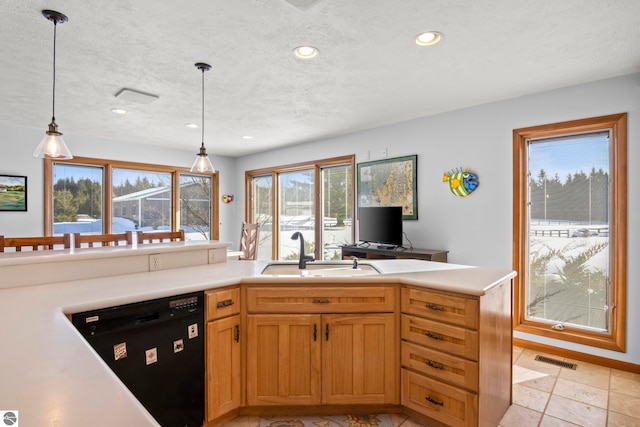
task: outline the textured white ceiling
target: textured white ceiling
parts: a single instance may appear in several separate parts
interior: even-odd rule
[[[318,2],[303,0],[49,0],[2,0],[0,35],[0,122],[41,128],[44,133],[51,118],[51,96],[53,25],[41,15],[41,9],[53,9],[68,15],[69,21],[58,26],[56,116],[60,131],[66,134],[96,135],[134,142],[197,150],[201,140],[201,129],[188,129],[184,123],[201,123],[201,72],[194,67],[195,62],[208,62],[213,69],[205,74],[205,144],[212,155],[237,156],[334,136],[493,101],[640,71],[640,0],[325,0]],[[123,87],[160,96],[150,104],[138,104],[117,99],[113,96]],[[412,39],[424,30],[437,30],[445,35],[441,44],[419,48]],[[306,62],[292,56],[292,48],[310,44],[320,49],[320,56]],[[123,117],[109,111],[116,106],[131,111]],[[253,141],[242,140],[242,135],[253,135]]]

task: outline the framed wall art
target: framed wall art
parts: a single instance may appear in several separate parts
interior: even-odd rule
[[[417,155],[400,157],[360,163],[357,164],[357,207],[380,206],[403,206],[403,220],[418,220],[417,189]]]
[[[5,175],[0,175],[0,211],[27,211],[27,176]]]

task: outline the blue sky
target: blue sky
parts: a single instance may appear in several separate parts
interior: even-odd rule
[[[95,182],[102,182],[102,167],[87,166],[67,165],[57,164],[53,171],[55,171],[54,182],[67,177],[72,178],[77,182],[81,179],[87,178]],[[143,178],[146,176],[149,181],[156,184],[163,182],[168,185],[171,179],[170,174],[158,172],[149,172],[121,169],[114,169],[113,174],[113,185],[117,186],[122,184],[128,179],[131,184],[135,184],[137,177]]]
[[[7,186],[20,185],[24,185],[25,183],[25,178],[23,177],[7,176],[0,176],[0,184],[9,185]]]
[[[592,168],[599,169],[609,172],[609,142],[607,136],[597,136],[595,137],[581,138],[547,142],[532,143],[529,148],[530,162],[530,171],[536,179],[541,169],[545,170],[549,179],[558,174],[563,183],[568,175],[581,171],[588,175]]]

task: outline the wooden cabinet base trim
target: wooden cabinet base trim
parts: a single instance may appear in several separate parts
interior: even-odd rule
[[[389,404],[369,405],[317,405],[299,406],[293,407],[288,405],[276,406],[257,406],[240,408],[239,415],[244,416],[277,417],[275,416],[304,416],[354,414],[398,414],[403,413],[404,408],[400,405]]]

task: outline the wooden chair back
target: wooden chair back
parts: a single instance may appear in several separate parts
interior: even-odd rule
[[[137,243],[140,244],[155,243],[163,242],[184,241],[185,239],[184,230],[180,230],[175,232],[147,232],[137,231]]]
[[[256,260],[258,255],[259,237],[260,225],[256,223],[249,223],[243,222],[240,243],[240,250],[242,253],[238,259],[245,260]]]
[[[133,235],[131,231],[128,232],[111,234],[86,234],[74,233],[74,248],[89,247],[89,248],[96,247],[129,245],[133,244]]]
[[[68,232],[62,235],[52,236],[22,237],[8,237],[0,236],[0,252],[6,252],[4,248],[14,248],[15,252],[23,252],[23,248],[30,248],[32,251],[58,249],[69,249],[71,246],[71,236]]]

